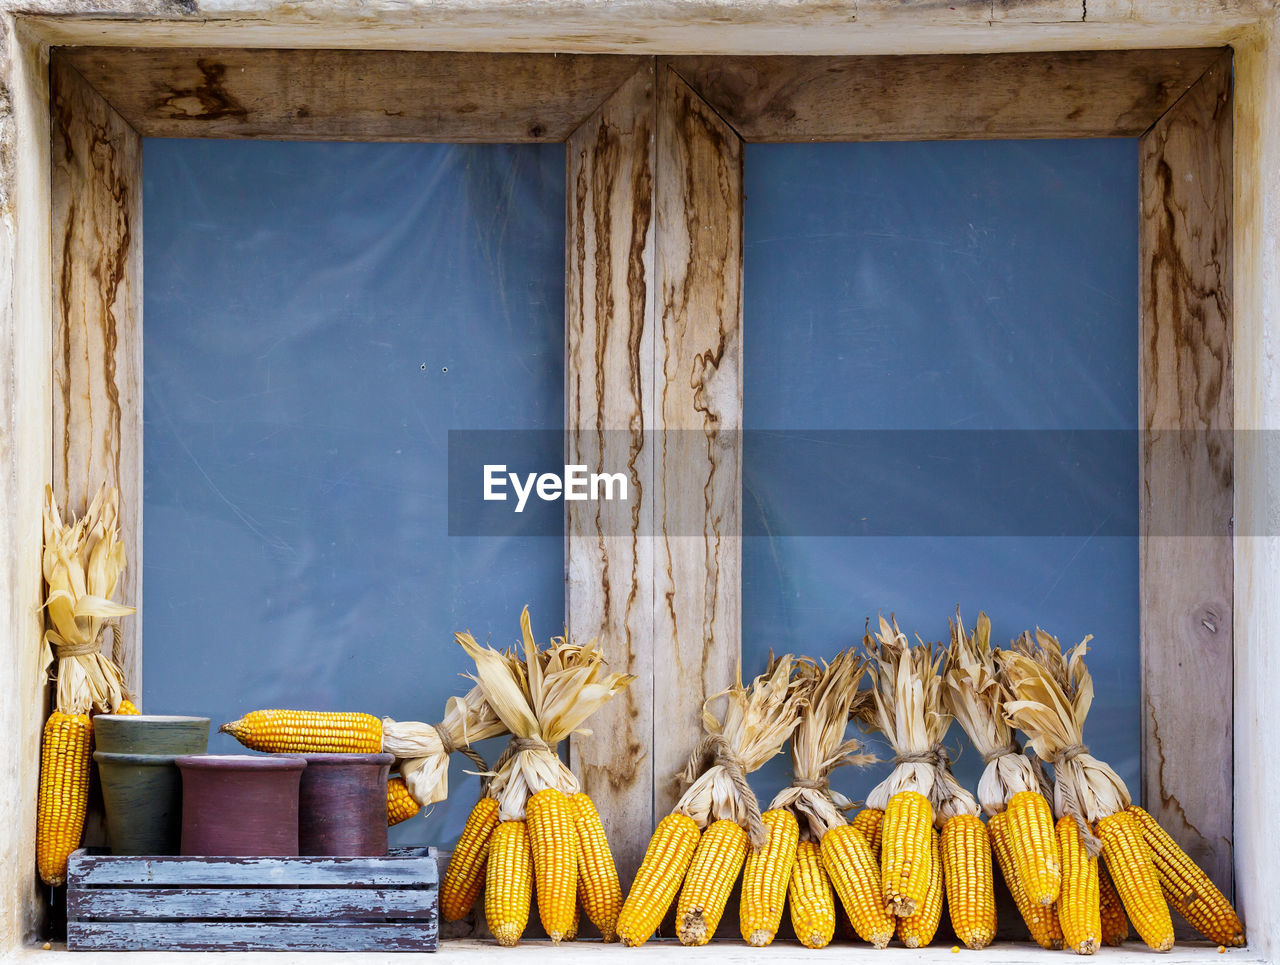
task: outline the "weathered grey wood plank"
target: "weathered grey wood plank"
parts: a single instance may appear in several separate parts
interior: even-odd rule
[[[656,290],[659,298],[656,358],[660,433],[655,450],[655,547],[654,703],[660,718],[654,732],[655,813],[666,814],[681,789],[676,778],[699,737],[702,702],[732,684],[740,660],[741,480],[740,430],[742,401],[740,336],[742,308],[742,142],[731,128],[673,71],[658,67],[657,168],[655,190],[657,225]]]
[[[866,57],[678,57],[669,63],[747,141],[1033,138],[1140,135],[1152,125],[1220,55],[1220,49],[1192,49]]]
[[[135,951],[178,950],[257,951],[264,950],[406,952],[434,950],[437,936],[436,922],[432,920],[423,922],[379,923],[357,922],[328,923],[308,922],[168,922],[161,924],[149,921],[119,922],[68,922],[67,944],[68,950]]]
[[[136,857],[89,854],[78,850],[69,860],[68,879],[73,886],[128,885],[161,887],[235,885],[244,887],[259,886],[341,886],[345,887],[412,886],[426,887],[438,881],[437,861],[433,850],[392,851],[387,857],[204,857],[198,858],[174,856]]]
[[[59,49],[58,56],[73,66],[144,136],[345,140],[534,142],[563,140],[640,65],[641,58],[626,56],[460,53],[375,50],[342,50],[88,47]]]
[[[1143,428],[1141,504],[1141,637],[1144,750],[1142,787],[1145,806],[1227,894],[1231,894],[1233,857],[1233,506],[1234,482],[1232,342],[1232,155],[1231,56],[1222,53],[1194,86],[1141,141],[1141,372]]]
[[[51,163],[54,336],[53,341],[53,488],[63,509],[79,516],[103,482],[120,488],[120,531],[129,557],[116,598],[141,607],[142,535],[142,219],[141,138],[73,68],[56,59],[51,64]],[[121,664],[130,691],[141,692],[141,619],[123,618]]]
[[[418,888],[315,888],[311,887],[231,888],[131,888],[109,887],[76,889],[68,893],[67,918],[133,921],[141,918],[158,921],[199,918],[224,919],[284,918],[298,920],[422,919],[435,916],[436,889],[433,884]]]
[[[637,675],[629,689],[592,716],[590,736],[575,736],[570,743],[572,765],[599,809],[623,882],[630,881],[643,856],[653,824],[653,515],[651,430],[655,421],[654,365],[653,212],[655,84],[653,59],[648,59],[569,139],[567,146],[568,226],[566,296],[566,420],[569,462],[586,465],[594,472],[627,472],[631,498],[625,503],[567,502],[567,619],[574,638],[601,637],[612,667]]]

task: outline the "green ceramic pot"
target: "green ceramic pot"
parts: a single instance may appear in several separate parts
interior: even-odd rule
[[[93,723],[96,749],[117,754],[143,754],[182,755],[203,754],[207,749],[210,722],[209,718],[199,717],[144,715],[95,715]]]
[[[180,842],[182,783],[175,761],[178,755],[126,754],[96,751],[93,756],[98,768],[104,802],[109,843],[112,853],[118,855],[177,855]]]

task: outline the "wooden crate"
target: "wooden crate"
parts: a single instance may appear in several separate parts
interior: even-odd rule
[[[337,858],[136,857],[104,855],[79,850],[69,858],[67,895],[67,946],[69,950],[239,950],[435,951],[438,931],[438,872],[435,848],[395,850],[385,857]]]

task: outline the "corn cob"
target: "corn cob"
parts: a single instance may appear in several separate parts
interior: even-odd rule
[[[850,823],[862,833],[876,858],[880,859],[881,832],[884,812],[878,809],[870,808],[864,808],[857,813]]]
[[[1029,901],[1018,877],[1011,839],[1008,828],[1008,811],[990,816],[988,830],[994,853],[1007,886],[1033,939],[1044,948],[1055,950],[1062,949],[1064,940],[1055,906],[1034,904]]]
[[[894,918],[885,909],[876,861],[861,833],[849,824],[830,829],[823,837],[821,848],[823,866],[858,936],[878,948],[885,948],[895,932]]]
[[[93,746],[92,722],[88,714],[67,714],[54,710],[43,728],[37,815],[37,857],[40,876],[47,885],[65,884],[69,856],[79,845],[85,817]]]
[[[1058,905],[1059,918],[1064,936],[1065,947],[1083,955],[1092,955],[1101,944],[1102,930],[1097,857],[1088,855],[1075,817],[1065,816],[1058,820],[1056,828],[1062,864],[1062,877]]]
[[[287,752],[300,753],[376,753],[382,750],[382,724],[380,719],[369,714],[305,711],[272,709],[252,711],[238,720],[221,725],[220,732],[228,733],[249,749],[272,753]]]
[[[796,937],[807,948],[821,948],[829,944],[834,935],[836,923],[836,909],[831,885],[822,863],[820,845],[811,841],[800,841],[797,845],[796,858],[788,888],[791,920]]]
[[[1009,827],[1019,880],[1023,883],[1029,902],[1051,906],[1057,899],[1062,877],[1058,842],[1049,803],[1042,794],[1032,791],[1022,791],[1013,795],[1008,802]]]
[[[990,840],[985,826],[977,815],[958,815],[948,820],[942,829],[940,846],[946,896],[950,919],[957,938],[970,949],[982,949],[994,939],[996,927],[996,914]]]
[[[933,833],[933,809],[928,799],[913,790],[896,793],[889,801],[884,816],[881,833],[881,862],[883,899],[890,913],[898,917],[908,917],[914,914],[926,897],[931,875],[932,853],[930,837]]]
[[[1124,810],[1097,820],[1096,832],[1102,843],[1102,854],[1129,919],[1140,937],[1152,948],[1164,952],[1173,946],[1174,938],[1171,917],[1152,858],[1151,850],[1144,839],[1142,826],[1131,812]]]
[[[537,900],[541,922],[551,940],[558,944],[571,927],[577,904],[577,841],[575,813],[569,798],[558,788],[548,788],[532,794],[527,803],[526,820],[529,842],[532,851]]]
[[[492,834],[485,876],[485,908],[487,925],[500,946],[514,946],[520,939],[528,923],[534,876],[532,854],[529,846],[526,825],[524,821],[507,821],[499,824]]]
[[[575,814],[579,879],[578,884],[579,903],[591,922],[599,929],[605,942],[615,942],[617,921],[622,905],[622,898],[618,874],[600,817],[590,797],[584,793],[576,793],[570,798]]]
[[[713,822],[703,832],[682,886],[677,907],[677,936],[682,944],[696,946],[705,944],[713,937],[743,864],[749,847],[746,831],[734,821],[722,819]]]
[[[798,821],[789,810],[770,809],[761,816],[768,833],[766,846],[748,853],[743,869],[740,905],[740,929],[743,940],[756,947],[769,945],[776,935],[784,911],[788,887],[796,858],[799,835]]]
[[[1243,946],[1245,942],[1244,928],[1234,908],[1209,878],[1147,811],[1131,805],[1128,809],[1140,825],[1143,837],[1150,849],[1163,891],[1170,906],[1186,919],[1201,935],[1215,943],[1226,946]]]
[[[140,715],[140,711],[136,705],[130,700],[126,698],[119,704],[114,713],[121,715]]]
[[[924,900],[918,904],[916,912],[910,916],[896,918],[896,934],[908,949],[925,947],[932,941],[940,922],[944,895],[944,878],[937,832],[932,832],[931,847],[930,878]]]
[[[575,903],[573,918],[569,929],[562,938],[562,941],[569,942],[576,941],[578,936],[582,910],[580,903]]]
[[[680,887],[700,840],[700,833],[696,822],[685,814],[673,813],[662,819],[655,830],[617,921],[617,935],[627,946],[638,946],[647,941],[654,933]]]
[[[387,787],[387,820],[388,826],[394,826],[415,816],[420,810],[419,806],[409,793],[407,786],[401,777],[396,776],[389,779]]]
[[[498,825],[499,802],[487,796],[479,799],[472,810],[452,855],[440,889],[440,911],[445,920],[454,921],[463,918],[475,903],[485,882],[487,861],[491,847],[491,837]]]
[[[1119,946],[1128,938],[1129,926],[1122,904],[1104,862],[1098,862],[1099,874],[1100,913],[1103,942],[1110,946]]]

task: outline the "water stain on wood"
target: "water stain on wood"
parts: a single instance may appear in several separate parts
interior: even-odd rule
[[[225,88],[227,67],[218,61],[207,58],[198,58],[195,65],[201,75],[201,81],[189,87],[176,87],[167,85],[151,105],[152,112],[159,117],[174,119],[197,120],[215,120],[229,118],[245,121],[248,117],[248,109],[232,94]],[[309,113],[295,113],[296,117],[306,117]]]

